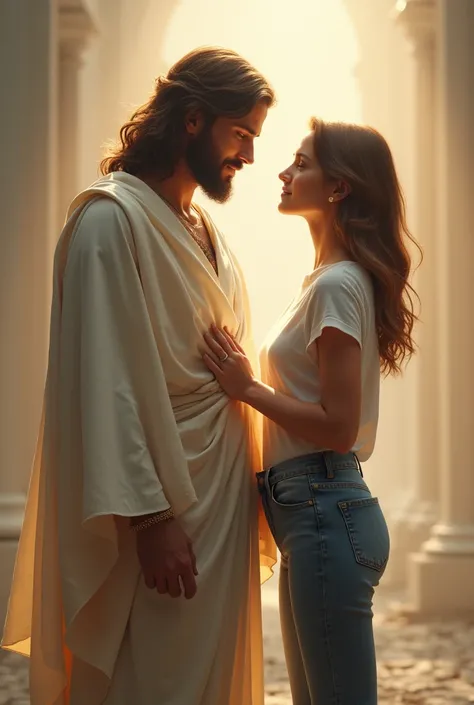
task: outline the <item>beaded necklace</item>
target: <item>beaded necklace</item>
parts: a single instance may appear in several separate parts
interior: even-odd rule
[[[217,274],[217,262],[214,250],[197,234],[197,228],[195,224],[191,223],[190,219],[182,214],[176,207],[160,194],[160,196],[175,214],[183,225],[188,233],[200,248],[216,272]],[[193,204],[190,204],[204,228],[205,226],[199,213]]]

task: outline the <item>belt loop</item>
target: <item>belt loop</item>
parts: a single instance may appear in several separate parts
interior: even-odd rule
[[[334,479],[335,476],[331,458],[330,452],[326,451],[323,451],[322,454],[326,469],[326,478],[329,479]]]
[[[357,455],[354,452],[353,454],[359,471],[362,478],[364,477],[361,464],[359,460]]]

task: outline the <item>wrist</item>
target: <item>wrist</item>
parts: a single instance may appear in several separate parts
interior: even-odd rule
[[[153,526],[156,526],[167,523],[173,519],[175,515],[171,507],[168,508],[168,509],[150,514],[131,518],[130,523],[130,529],[137,532],[147,529]]]
[[[261,400],[266,395],[274,393],[273,390],[258,379],[253,379],[246,389],[242,401],[251,406],[255,408]]]

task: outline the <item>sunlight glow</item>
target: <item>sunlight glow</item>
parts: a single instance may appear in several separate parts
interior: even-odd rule
[[[360,98],[354,72],[358,59],[358,46],[353,27],[342,0],[295,0],[290,7],[267,0],[242,0],[237,8],[231,0],[200,0],[198,13],[195,0],[182,0],[176,8],[168,26],[162,55],[169,66],[194,47],[211,44],[229,47],[241,53],[269,78],[277,92],[278,106],[268,116],[261,136],[256,142],[256,162],[236,176],[233,199],[224,206],[213,204],[200,194],[197,198],[210,212],[229,239],[245,271],[252,304],[255,337],[259,345],[271,326],[293,296],[303,276],[313,268],[314,255],[304,222],[300,219],[281,216],[277,210],[281,188],[277,175],[292,159],[293,153],[308,130],[310,116],[359,122],[361,118]]]

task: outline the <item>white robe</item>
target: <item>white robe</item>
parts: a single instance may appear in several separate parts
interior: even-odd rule
[[[276,555],[256,497],[254,474],[260,467],[259,419],[248,406],[229,401],[201,360],[202,335],[212,322],[227,326],[247,350],[252,351],[247,296],[240,270],[226,243],[206,213],[202,211],[217,253],[218,275],[167,205],[139,179],[125,173],[114,173],[100,179],[72,202],[67,222],[56,249],[49,360],[44,407],[2,646],[30,656],[31,705],[263,705],[263,676],[258,552],[263,580],[268,577]],[[197,596],[191,600],[160,595],[144,586],[127,517],[154,512],[171,504],[193,542],[199,571]]]

